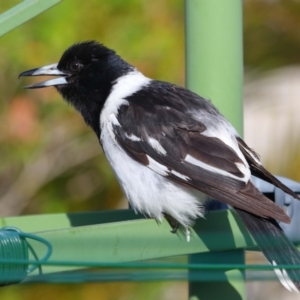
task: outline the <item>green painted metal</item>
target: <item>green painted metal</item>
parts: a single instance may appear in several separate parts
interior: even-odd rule
[[[241,135],[243,131],[243,110],[242,102],[243,68],[242,29],[242,0],[185,0],[186,22],[186,84],[188,88],[207,99],[211,100],[214,104],[231,122]],[[233,300],[246,298],[245,293],[244,272],[236,270],[231,270],[226,273],[228,280],[219,285],[217,289],[213,283],[209,284],[201,282],[195,283],[190,283],[189,288],[190,299],[197,300],[195,299],[207,300],[220,298],[224,298]],[[189,260],[203,263],[216,261],[225,263],[232,258],[230,252],[200,254],[192,255]],[[234,250],[235,262],[238,264],[245,263],[243,250]],[[229,274],[231,273],[238,274],[240,280],[231,280]],[[191,277],[194,271],[190,271]]]
[[[236,214],[230,211],[218,211],[210,213],[207,219],[198,219],[191,232],[191,241],[187,242],[184,233],[171,234],[169,224],[165,221],[159,225],[153,219],[139,219],[128,221],[113,222],[116,220],[123,220],[136,217],[133,212],[123,210],[99,213],[91,218],[93,225],[96,218],[110,223],[90,226],[87,217],[85,223],[68,225],[71,214],[52,215],[44,216],[44,220],[37,216],[32,216],[0,219],[3,225],[14,226],[24,231],[30,229],[29,224],[33,224],[30,232],[49,241],[54,249],[49,261],[61,261],[66,262],[70,261],[85,262],[110,262],[114,263],[146,260],[195,253],[203,253],[251,247],[256,245]],[[65,266],[42,266],[43,273],[73,270],[79,267]],[[44,257],[47,248],[40,243],[28,240],[38,257]],[[68,226],[64,229],[52,229],[60,226]],[[75,214],[71,218],[75,219],[80,216]],[[35,260],[31,253],[28,259]],[[108,214],[111,214],[112,220],[107,219]]]
[[[242,284],[238,284],[246,279],[243,270],[233,269],[228,268],[223,270],[198,270],[189,272],[189,277],[197,275],[200,279],[202,277],[210,279],[214,277],[213,281],[206,280],[201,280],[201,283],[189,280],[189,296],[191,300],[204,299],[242,299],[241,296],[244,293]],[[212,254],[211,252],[203,253],[196,255],[190,255],[189,263],[196,264],[206,264],[223,265],[227,264],[236,265],[238,261],[244,262],[244,251],[230,249],[230,250]],[[200,284],[202,288],[198,288]],[[219,281],[216,281],[217,277]]]
[[[89,212],[69,213],[53,214],[41,215],[32,215],[13,217],[6,217],[0,218],[0,228],[8,226],[13,226],[17,227],[23,231],[28,232],[35,232],[53,230],[74,227],[93,225],[116,222],[140,219],[144,218],[141,214],[137,214],[132,210],[114,210],[110,211],[101,211]]]
[[[42,12],[55,5],[63,0],[24,0],[24,1],[5,12],[0,15],[0,36],[1,36],[12,30],[18,26],[22,24],[36,16]]]
[[[242,0],[186,0],[186,79],[187,87],[205,98],[210,99],[235,127],[241,135],[243,131],[243,106],[242,102],[243,68],[242,35]]]

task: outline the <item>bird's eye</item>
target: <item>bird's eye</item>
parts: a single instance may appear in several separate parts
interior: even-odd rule
[[[80,62],[76,61],[72,61],[69,66],[70,66],[71,71],[76,72],[78,72],[80,69],[81,71],[82,65]]]

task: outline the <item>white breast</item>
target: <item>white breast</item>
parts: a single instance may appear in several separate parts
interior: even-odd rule
[[[124,99],[152,81],[137,71],[134,71],[118,79],[109,96],[100,115],[101,133],[100,139],[106,156],[125,194],[134,210],[143,213],[161,222],[164,213],[166,213],[174,218],[181,224],[185,226],[191,225],[197,217],[203,217],[203,208],[200,201],[201,193],[193,189],[187,188],[177,184],[160,175],[143,165],[130,158],[117,143],[111,126],[121,126],[117,120],[118,110],[121,105],[126,105],[129,103]]]
[[[169,214],[181,224],[185,226],[192,225],[193,221],[198,217],[203,217],[203,207],[201,207],[201,193],[195,190],[181,186],[156,173],[150,169],[133,160],[118,146],[108,130],[104,129],[101,134],[101,138],[103,149],[109,162],[112,167],[117,178],[126,196],[134,210],[143,213],[161,222],[164,213]]]

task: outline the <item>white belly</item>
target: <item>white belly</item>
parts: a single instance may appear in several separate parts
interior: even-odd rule
[[[101,132],[100,138],[104,151],[109,162],[113,169],[120,184],[133,209],[154,218],[160,222],[163,217],[163,212],[171,216],[184,226],[191,225],[198,216],[203,217],[204,209],[201,204],[200,197],[201,193],[193,189],[186,188],[176,184],[143,165],[130,158],[117,144],[114,138],[113,126],[120,126],[116,117],[118,113],[118,109],[123,105],[128,105],[126,97],[141,89],[141,87],[149,85],[151,80],[135,70],[130,73],[118,79],[113,87],[111,92],[105,103],[100,116]]]
[[[193,221],[198,217],[203,217],[204,212],[204,208],[201,202],[205,200],[201,193],[193,189],[187,188],[177,184],[169,180],[130,158],[117,144],[111,135],[112,133],[109,127],[102,127],[101,140],[104,152],[123,190],[133,209],[156,219],[157,221],[161,221],[163,217],[163,213],[166,213],[174,218],[181,224],[186,227],[193,224]]]

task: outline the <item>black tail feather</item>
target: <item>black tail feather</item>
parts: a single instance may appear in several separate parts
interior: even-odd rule
[[[286,236],[278,224],[274,219],[270,219],[262,218],[239,209],[235,209],[262,252],[270,263],[275,266],[278,265],[300,265],[300,253],[297,249]],[[277,268],[275,272],[281,283],[290,291],[300,291],[300,269],[286,270]]]

